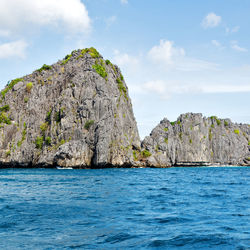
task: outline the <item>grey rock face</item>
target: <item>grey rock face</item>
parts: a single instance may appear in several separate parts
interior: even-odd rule
[[[214,164],[219,165],[250,165],[250,125],[244,124],[234,124],[228,119],[219,119],[216,117],[205,118],[200,114],[187,113],[187,114],[180,115],[176,122],[172,123],[166,119],[162,120],[158,126],[152,130],[151,134],[144,139],[142,143],[142,147],[150,152],[151,156],[147,160],[146,165],[151,166],[166,167],[176,165],[182,165],[186,166],[191,165],[210,165]]]
[[[63,60],[51,66],[44,65],[41,69],[19,79],[13,81],[1,92],[2,96],[0,124],[1,128],[0,147],[0,164],[7,166],[37,166],[48,167],[52,166],[71,167],[94,167],[117,166],[134,166],[133,150],[140,150],[140,141],[136,123],[133,113],[131,101],[128,95],[128,90],[119,68],[108,61],[104,60],[94,48],[82,50],[74,51]]]

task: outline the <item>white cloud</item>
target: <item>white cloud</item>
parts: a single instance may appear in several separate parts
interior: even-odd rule
[[[208,82],[202,82],[198,84],[194,82],[185,81],[167,80],[153,80],[145,83],[136,91],[141,93],[154,94],[158,95],[162,99],[167,99],[176,94],[214,94],[239,93],[250,92],[250,84],[241,84],[237,85],[233,84],[227,84],[221,83],[215,84],[211,84]]]
[[[216,40],[213,40],[211,41],[212,45],[213,45],[219,49],[225,49],[224,45],[223,47],[222,44],[220,42]]]
[[[220,41],[219,43],[217,40],[212,40],[211,42],[214,46],[219,47],[221,47]]]
[[[91,22],[84,4],[79,0],[34,0],[0,0],[0,29],[14,32],[22,28],[28,27],[29,29],[32,27],[49,26],[47,27],[61,28],[62,30],[66,30],[73,33],[75,32],[78,33],[87,32],[90,28],[90,24]]]
[[[238,32],[240,28],[240,26],[236,26],[232,28],[226,27],[226,33],[229,34]]]
[[[201,24],[203,27],[203,28],[207,29],[205,28],[211,28],[215,27],[219,25],[222,19],[221,16],[218,16],[214,13],[212,12],[208,14],[203,20]]]
[[[213,70],[217,68],[216,64],[205,61],[198,59],[187,57],[186,54],[185,50],[182,48],[175,47],[173,42],[172,41],[164,40],[160,40],[160,44],[155,46],[148,52],[148,56],[153,62],[163,66],[166,70],[174,69],[184,71],[198,71],[206,69],[209,70]]]
[[[239,93],[250,92],[250,84],[246,85],[226,85],[224,84],[220,85],[216,84],[218,85],[208,85],[202,86],[201,90],[202,90],[203,93],[207,93],[211,94],[216,93]]]
[[[116,50],[115,49],[114,54],[113,60],[118,66],[122,66],[134,68],[138,66],[139,64],[139,59],[137,59],[137,57],[129,55],[126,53],[121,53],[120,51]]]
[[[152,94],[153,93],[157,94],[160,98],[164,99],[168,99],[169,98],[174,94],[186,94],[190,93],[194,94],[195,93],[199,93],[203,92],[201,86],[191,83],[187,82],[183,82],[176,80],[154,80],[144,83],[141,88],[144,92]]]
[[[26,49],[28,45],[25,41],[21,40],[18,41],[1,44],[0,45],[0,59],[6,59],[4,58],[14,57],[25,58],[25,55]]]
[[[231,41],[231,48],[237,51],[242,52],[247,52],[249,51],[245,48],[239,46],[237,41]]]
[[[161,94],[165,93],[167,87],[165,83],[163,82],[165,81],[160,80],[156,80],[154,81],[150,81],[145,83],[143,87],[150,92],[151,92],[151,91],[161,95]]]
[[[160,45],[157,45],[152,48],[149,52],[148,54],[151,59],[155,62],[164,62],[167,64],[173,64],[176,57],[181,57],[185,56],[185,50],[182,48],[178,48],[173,46],[174,43],[171,41],[165,40],[167,41],[161,40],[160,41]]]
[[[121,0],[121,3],[124,4],[128,4],[128,0]]]

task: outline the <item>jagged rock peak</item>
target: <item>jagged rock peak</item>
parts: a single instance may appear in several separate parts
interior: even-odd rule
[[[45,65],[31,74],[11,81],[1,92],[0,122],[1,129],[0,148],[0,165],[5,166],[20,166],[25,167],[30,166],[34,167],[38,166],[47,167],[55,166],[68,167],[82,167],[129,166],[134,165],[133,149],[140,150],[140,141],[136,122],[133,113],[131,101],[128,94],[128,90],[122,74],[119,68],[108,60],[103,60],[102,56],[93,48],[74,51],[63,59],[52,65]]]
[[[208,118],[202,116],[202,114],[187,113],[179,116],[176,122],[171,122],[166,118],[161,121],[152,131],[150,135],[145,138],[142,143],[142,148],[148,151],[150,156],[147,159],[146,165],[153,166],[164,167],[176,165],[176,166],[203,165],[250,165],[250,125],[246,124],[235,124],[229,119],[220,119],[215,116],[212,116]]]

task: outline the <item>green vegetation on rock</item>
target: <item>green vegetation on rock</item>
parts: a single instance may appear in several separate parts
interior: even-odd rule
[[[235,128],[234,133],[238,135],[240,134],[240,131],[237,129],[236,130]]]
[[[59,146],[63,145],[63,143],[64,145],[66,141],[63,139],[61,139],[60,143],[59,141]]]
[[[59,111],[55,112],[54,118],[57,124],[58,123],[61,121],[62,117],[62,110],[60,109]]]
[[[22,136],[21,140],[18,141],[17,146],[20,147],[26,138],[27,130],[26,132],[27,126],[25,122],[24,122],[23,126],[24,128],[22,132]]]
[[[46,121],[47,122],[49,123],[47,124],[51,124],[51,116],[52,110],[50,109],[51,110],[47,112]]]
[[[46,145],[51,145],[51,137],[46,137],[45,140]]]
[[[212,132],[211,128],[210,127],[209,130],[209,139],[211,142],[212,139],[212,135],[213,137]]]
[[[222,125],[221,124],[221,121],[219,120],[217,116],[211,116],[210,118],[211,120],[215,120],[218,126]]]
[[[181,139],[182,141],[182,135],[183,135],[181,131],[179,134],[180,141]]]
[[[30,93],[33,86],[33,84],[34,83],[30,82],[26,84],[26,89],[28,93]]]
[[[136,162],[138,159],[138,151],[134,150],[133,151],[133,157]]]
[[[43,71],[44,71],[52,69],[52,66],[44,64],[41,68],[37,70],[37,71],[41,73]]]
[[[48,124],[46,121],[44,124],[43,122],[40,126],[41,131],[44,136],[45,134],[45,133],[48,128]]]
[[[96,62],[93,66],[92,64],[92,68],[95,69],[95,70],[99,75],[105,79],[106,79],[107,75],[108,75],[105,68],[101,65]]]
[[[117,78],[116,81],[118,85],[118,89],[119,89],[121,95],[123,95],[126,99],[127,100],[128,100],[127,91],[127,90],[123,83],[121,79]]]
[[[1,92],[2,98],[4,99],[7,92],[13,88],[17,83],[23,81],[23,80],[22,78],[18,78],[11,81],[11,82],[7,84],[7,85]]]
[[[141,156],[144,158],[147,158],[151,156],[151,153],[147,150],[146,149],[141,152]]]
[[[218,119],[216,119],[216,122],[219,127],[221,125],[221,121]]]
[[[43,145],[43,141],[44,137],[42,136],[40,137],[38,136],[35,141],[36,148],[38,149],[42,149]]]
[[[61,64],[62,65],[64,65],[71,59],[73,51],[71,54],[66,55],[64,59]]]
[[[92,48],[86,48],[82,50],[80,54],[77,58],[78,59],[82,57],[87,53],[89,53],[92,58],[97,58],[101,57],[99,53],[95,48],[91,47]]]
[[[1,107],[0,108],[0,112],[8,112],[10,109],[9,105],[5,105]]]
[[[107,65],[111,64],[110,60],[105,60],[106,65]]]
[[[10,125],[11,124],[11,120],[9,118],[6,114],[5,112],[0,112],[0,124],[3,123]]]
[[[84,126],[85,129],[88,130],[89,130],[92,125],[94,124],[94,120],[90,120],[86,121],[86,122]]]
[[[228,126],[230,124],[226,121],[224,121],[224,126]]]

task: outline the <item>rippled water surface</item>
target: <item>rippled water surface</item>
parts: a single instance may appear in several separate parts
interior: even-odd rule
[[[182,168],[160,169],[116,169],[86,170],[4,169],[0,170],[0,249],[69,249],[73,248],[86,249],[185,249],[250,249],[250,168]]]

